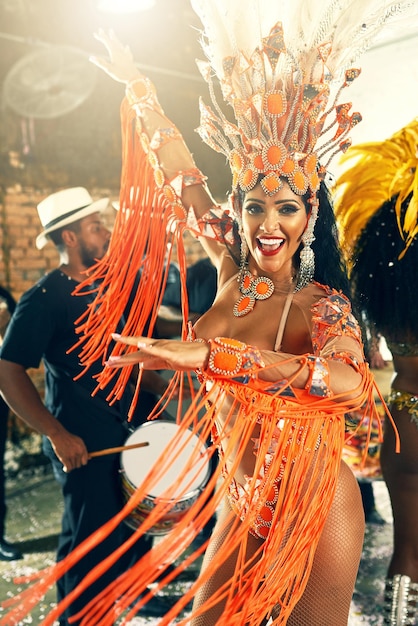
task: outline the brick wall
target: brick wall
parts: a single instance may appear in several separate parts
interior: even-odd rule
[[[16,299],[45,273],[57,264],[58,256],[53,246],[47,246],[43,251],[38,251],[35,246],[35,239],[41,230],[36,208],[37,204],[50,192],[45,190],[40,191],[28,189],[24,190],[17,186],[16,188],[8,189],[2,199],[1,229],[0,236],[1,247],[0,268],[0,280],[11,292]]]

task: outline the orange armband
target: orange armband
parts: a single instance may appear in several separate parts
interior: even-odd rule
[[[164,113],[157,97],[155,88],[150,79],[144,76],[141,76],[127,83],[126,88],[126,96],[130,105],[137,107],[138,110],[145,109],[153,110],[164,116]]]
[[[206,366],[202,371],[208,375],[214,374],[219,376],[232,377],[248,376],[253,374],[265,366],[259,350],[242,342],[229,338],[217,337],[208,341],[210,348],[209,358]]]

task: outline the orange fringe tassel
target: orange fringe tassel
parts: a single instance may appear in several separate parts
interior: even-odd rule
[[[236,565],[232,578],[201,604],[192,615],[202,614],[221,600],[226,604],[218,626],[257,626],[277,603],[280,611],[273,624],[284,625],[306,587],[316,548],[335,493],[345,435],[344,414],[350,410],[376,415],[372,394],[372,380],[367,366],[362,366],[363,382],[356,401],[342,403],[336,398],[312,398],[305,391],[293,390],[298,400],[263,392],[261,382],[259,391],[226,379],[216,379],[210,392],[211,407],[200,388],[184,415],[179,401],[177,435],[156,461],[146,478],[137,488],[121,512],[97,531],[57,565],[18,582],[33,582],[28,589],[3,603],[2,607],[11,609],[0,618],[1,626],[19,625],[50,587],[120,523],[152,492],[152,488],[170,469],[178,447],[188,429],[206,441],[213,435],[215,443],[207,449],[208,459],[218,452],[216,446],[222,442],[223,454],[208,484],[184,515],[174,531],[164,537],[130,569],[120,576],[77,616],[82,626],[113,626],[119,615],[125,625],[137,610],[204,551],[204,544],[183,559],[185,550],[213,516],[226,496],[242,452],[253,445],[254,427],[260,414],[266,415],[261,421],[253,477],[248,484],[248,501],[252,503],[243,519],[232,513],[221,528],[216,529],[223,541],[221,550],[187,591],[160,621],[160,626],[168,626],[177,617],[179,624],[188,624],[191,618],[182,616],[187,605],[208,580],[233,554],[237,554]],[[149,336],[153,330],[165,283],[172,245],[176,240],[183,285],[183,316],[187,320],[187,302],[185,284],[185,255],[182,246],[182,235],[185,223],[177,218],[169,183],[158,186],[154,166],[144,151],[134,112],[124,100],[122,107],[123,165],[119,211],[107,256],[95,266],[93,274],[77,291],[95,290],[96,300],[79,322],[80,341],[77,346],[86,369],[93,360],[106,359],[110,346],[110,334],[117,331],[133,288],[137,286],[122,335],[142,335],[149,320]],[[167,505],[200,458],[196,449],[181,474],[173,479],[147,517],[127,542],[90,572],[79,586],[42,621],[41,626],[48,626],[95,580],[114,563],[141,536],[166,515]],[[272,485],[280,475],[278,498],[271,523],[274,528],[248,563],[246,557],[248,535],[260,507],[268,499]],[[112,380],[115,384],[108,401],[120,398],[132,370],[127,367],[121,370],[103,369],[97,384],[103,388]],[[150,589],[149,585],[158,579],[162,568],[176,559],[182,559],[177,568]],[[213,432],[217,412],[230,403],[227,415],[223,416],[224,432]],[[225,460],[235,450],[234,467],[226,467]],[[130,348],[118,344],[112,349],[115,355]],[[263,464],[267,455],[272,456],[270,465]],[[171,391],[182,376],[175,377]],[[303,356],[288,360],[303,362]],[[170,391],[155,414],[170,397]],[[275,449],[272,455],[270,447],[274,440]],[[279,427],[280,437],[274,436]]]
[[[160,621],[160,626],[168,626],[176,617],[184,626],[190,622],[190,617],[180,618],[187,605],[209,578],[234,552],[238,552],[237,565],[232,579],[202,604],[194,616],[204,612],[221,600],[227,601],[219,626],[244,625],[257,626],[277,602],[281,604],[280,614],[273,624],[285,624],[293,608],[301,596],[307,582],[317,544],[335,493],[341,455],[345,437],[344,412],[372,408],[371,387],[365,384],[356,402],[346,406],[328,398],[312,401],[306,392],[299,393],[298,402],[279,397],[280,390],[273,395],[252,391],[253,402],[248,401],[249,387],[227,380],[218,380],[211,391],[211,401],[219,406],[225,396],[233,400],[224,427],[230,433],[230,425],[234,423],[234,436],[226,439],[220,431],[218,440],[227,441],[224,457],[239,444],[239,450],[245,450],[251,444],[255,422],[261,413],[267,415],[262,421],[253,479],[249,485],[249,501],[256,492],[259,503],[266,500],[273,481],[280,475],[278,499],[271,524],[274,529],[267,537],[250,563],[246,562],[245,552],[248,533],[257,511],[250,511],[243,521],[232,513],[224,528],[215,532],[227,533],[222,550],[177,603]],[[183,517],[174,531],[164,537],[129,570],[118,578],[76,617],[82,626],[112,626],[119,616],[125,625],[148,600],[202,554],[205,544],[194,551],[150,590],[149,585],[159,577],[161,567],[181,558],[185,550],[215,513],[227,493],[228,479],[234,472],[234,467],[225,467],[221,456],[221,461],[206,487]],[[27,590],[2,604],[4,608],[13,607],[0,621],[2,626],[20,623],[54,582],[114,529],[152,490],[153,486],[165,475],[170,475],[170,468],[178,453],[178,444],[189,430],[207,441],[217,414],[213,405],[197,423],[196,416],[205,406],[206,400],[200,390],[179,423],[177,435],[156,461],[142,484],[138,486],[120,514],[103,526],[63,561],[37,575],[40,580]],[[60,613],[129,548],[140,537],[165,515],[168,501],[172,501],[185,477],[200,460],[200,451],[196,449],[179,476],[174,478],[145,520],[126,543],[91,571],[81,584],[42,621],[42,626],[51,626]],[[272,441],[277,442],[272,461],[262,483],[257,479]],[[207,450],[208,459],[218,451],[213,444]],[[280,439],[272,437],[280,419]],[[364,375],[367,383],[371,380],[366,365]],[[212,492],[216,484],[216,493],[207,502],[207,494]],[[20,583],[30,581],[25,577]]]
[[[124,99],[121,109],[123,141],[123,165],[119,208],[107,253],[91,270],[88,278],[75,289],[75,294],[90,292],[96,293],[94,302],[76,323],[80,339],[72,349],[79,351],[81,361],[85,366],[81,377],[92,363],[100,359],[104,362],[109,355],[110,335],[120,329],[120,321],[124,320],[121,335],[143,335],[148,324],[148,336],[152,335],[164,291],[173,245],[176,241],[182,284],[183,318],[188,319],[187,295],[185,282],[186,262],[182,235],[186,224],[173,217],[172,206],[162,189],[156,186],[153,168],[141,147],[140,138],[135,131],[136,119],[134,111]],[[133,366],[117,371],[106,367],[97,379],[99,388],[104,388],[113,379],[114,386],[108,398],[109,402],[120,399],[132,373]],[[111,354],[116,355],[135,349],[118,344],[112,348]]]

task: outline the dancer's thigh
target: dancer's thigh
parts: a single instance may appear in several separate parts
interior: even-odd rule
[[[364,535],[364,516],[360,492],[357,482],[351,470],[342,463],[335,497],[315,554],[313,566],[307,586],[302,597],[288,621],[288,626],[347,626],[351,601],[362,551]]]
[[[234,520],[236,521],[236,517],[233,513],[227,500],[225,500],[222,510],[219,514],[217,522],[204,557],[200,575],[204,575],[206,568],[210,565],[212,558],[224,549]],[[220,587],[231,579],[235,570],[238,553],[238,549],[231,553],[226,560],[222,562],[222,565],[213,572],[206,583],[199,589],[195,597],[194,606],[194,610],[200,606],[217,591]],[[191,622],[191,626],[214,626],[222,615],[225,602],[221,601],[203,615],[195,617]],[[247,545],[246,560],[250,559],[253,554],[261,547],[262,541],[251,535],[247,535]]]

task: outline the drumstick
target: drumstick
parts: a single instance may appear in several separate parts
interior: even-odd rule
[[[121,452],[125,450],[133,449],[138,448],[149,446],[149,442],[141,442],[139,443],[122,446],[115,447],[104,449],[98,451],[90,452],[88,458],[90,459],[92,458],[110,454]]]

